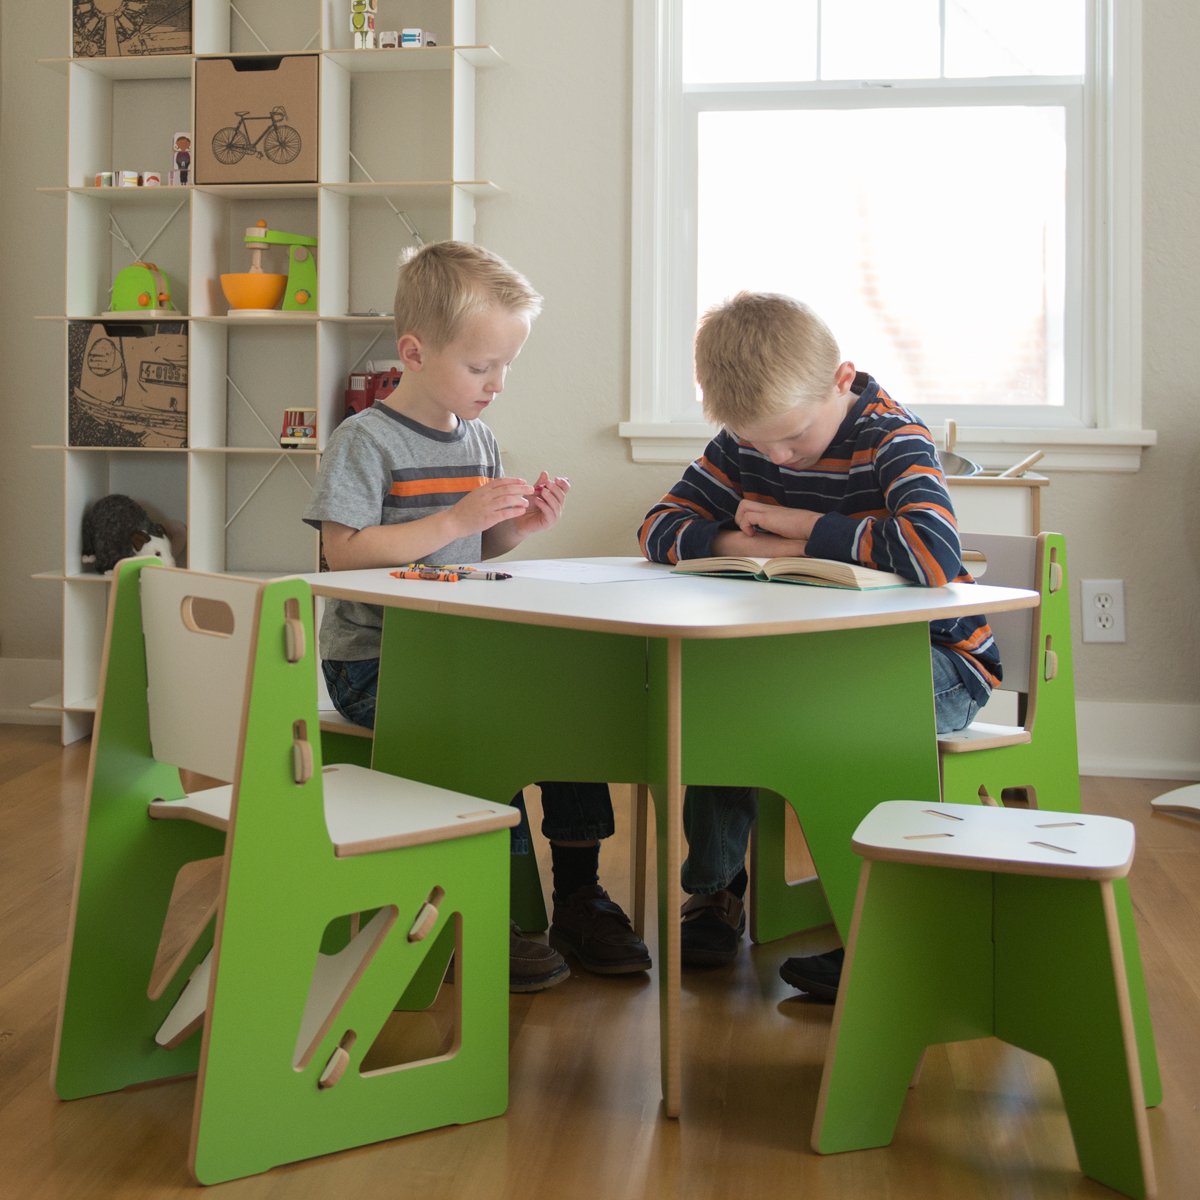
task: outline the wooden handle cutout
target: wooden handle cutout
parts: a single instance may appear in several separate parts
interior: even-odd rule
[[[230,637],[234,631],[235,623],[233,611],[226,602],[205,597],[188,595],[184,597],[181,603],[181,618],[186,628],[192,632],[217,637]]]

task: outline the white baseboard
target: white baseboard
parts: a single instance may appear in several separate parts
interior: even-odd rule
[[[1080,768],[1082,775],[1200,781],[1200,705],[1116,703],[1078,701],[1077,717]]]
[[[0,658],[0,724],[60,724],[60,714],[53,710],[36,709],[31,706],[61,692],[61,663],[57,660],[37,660]]]
[[[1078,701],[1077,712],[1080,769],[1083,775],[1192,781],[1200,780],[1200,705],[1117,703]],[[0,658],[0,724],[58,724],[59,713],[30,706],[59,691],[62,665],[56,660],[29,660]]]

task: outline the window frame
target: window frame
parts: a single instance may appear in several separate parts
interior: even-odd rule
[[[957,422],[957,450],[986,467],[1006,467],[1035,449],[1045,452],[1039,469],[1137,470],[1143,446],[1155,444],[1155,432],[1142,428],[1141,319],[1141,0],[1090,0],[1088,25],[1094,83],[1083,88],[1082,101],[1065,105],[1068,121],[1077,121],[1085,160],[1082,228],[1068,231],[1082,268],[1084,295],[1073,304],[1080,320],[1067,319],[1068,350],[1079,364],[1077,379],[1087,402],[1052,410],[1036,419],[1006,420],[1003,410],[916,406],[938,437],[946,416]],[[858,81],[814,84],[696,85],[683,90],[681,21],[683,0],[650,0],[633,8],[633,32],[630,417],[618,427],[638,462],[689,462],[698,455],[715,430],[703,420],[678,419],[692,386],[691,342],[694,331],[695,272],[690,253],[693,238],[696,119],[701,110],[794,105],[801,93],[805,105],[868,106],[878,95]],[[888,87],[896,103],[913,104],[931,93],[930,81],[903,81]],[[1035,77],[1003,88],[1005,97],[1049,95],[1045,80]],[[987,80],[950,82],[958,96],[975,95],[979,103],[997,91]]]

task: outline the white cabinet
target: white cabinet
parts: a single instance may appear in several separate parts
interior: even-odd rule
[[[342,415],[348,373],[368,360],[390,358],[394,351],[390,314],[397,256],[416,241],[473,237],[476,201],[495,189],[474,173],[475,72],[500,60],[494,49],[474,43],[474,0],[380,0],[377,29],[417,26],[435,31],[439,45],[420,49],[352,50],[348,0],[209,0],[193,0],[192,53],[102,58],[43,59],[66,77],[69,123],[66,180],[43,190],[61,197],[65,210],[64,357],[72,324],[97,321],[111,308],[110,289],[117,271],[139,258],[155,262],[167,275],[188,336],[188,445],[178,448],[73,446],[64,396],[62,444],[44,449],[64,455],[66,488],[62,559],[41,576],[63,589],[63,692],[43,705],[62,712],[64,742],[88,735],[94,708],[108,592],[107,580],[82,569],[81,518],[87,505],[108,493],[123,492],[187,527],[187,564],[194,569],[259,575],[312,571],[318,566],[318,537],[301,519],[325,439]],[[158,169],[167,183],[174,133],[194,129],[194,68],[198,56],[314,53],[318,60],[319,177],[315,183],[164,186],[157,188],[96,187],[97,172]],[[317,237],[317,311],[230,316],[218,280],[222,273],[249,270],[243,233],[261,219],[274,229]],[[318,410],[317,450],[280,450],[278,439],[285,408]]]

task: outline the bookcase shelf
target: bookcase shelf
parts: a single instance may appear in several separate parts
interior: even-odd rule
[[[83,570],[80,528],[85,510],[104,494],[128,493],[158,517],[186,525],[185,562],[194,569],[262,576],[313,571],[319,564],[318,536],[301,519],[329,432],[341,417],[349,371],[394,354],[391,314],[396,259],[404,246],[451,237],[472,240],[476,203],[499,191],[493,182],[476,178],[474,151],[475,72],[503,61],[494,48],[476,43],[473,0],[380,0],[377,29],[415,25],[437,31],[439,45],[411,50],[354,49],[344,0],[192,0],[191,52],[83,58],[62,53],[38,61],[66,78],[68,123],[65,177],[38,190],[63,202],[67,263],[62,314],[64,363],[69,359],[68,334],[80,323],[178,323],[187,336],[187,441],[184,448],[70,445],[70,370],[66,370],[61,445],[43,448],[64,458],[65,500],[62,557],[36,576],[63,592],[63,690],[37,706],[61,713],[64,743],[88,735],[94,709],[108,595],[104,579]],[[168,185],[173,134],[195,129],[195,64],[208,57],[244,58],[285,54],[316,55],[318,66],[317,125],[319,152],[316,182]],[[274,228],[316,237],[317,305],[315,312],[229,313],[219,275],[249,269],[243,233],[261,219]],[[152,322],[134,313],[107,318],[116,273],[138,259],[154,262],[170,281],[175,313]],[[285,408],[315,407],[319,437],[316,450],[282,450],[277,437]],[[95,187],[98,172],[159,169],[163,187]]]

